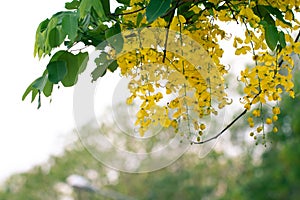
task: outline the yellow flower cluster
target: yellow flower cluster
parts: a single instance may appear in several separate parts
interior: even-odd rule
[[[284,91],[288,92],[291,97],[294,97],[294,93],[293,89],[294,85],[292,78],[292,71],[294,64],[293,60],[289,55],[293,52],[297,52],[300,48],[300,43],[295,43],[291,41],[291,45],[275,55],[271,55],[267,52],[260,52],[260,54],[254,56],[254,61],[255,59],[257,65],[251,68],[247,68],[241,72],[240,81],[245,84],[244,91],[245,94],[243,103],[245,103],[244,107],[248,110],[250,110],[252,105],[257,104],[261,105],[268,104],[272,104],[274,101],[277,105],[281,99],[281,93]],[[278,119],[277,115],[281,112],[277,106],[273,110],[273,116],[269,116],[265,113],[263,116],[261,113],[262,109],[258,110],[256,109],[252,112],[252,116],[248,120],[249,125],[251,128],[254,127],[254,122],[253,117],[262,119],[257,123],[262,125],[258,126],[263,128],[265,124],[270,125]],[[277,128],[273,127],[273,132],[277,132]],[[260,129],[256,130],[257,133],[261,132]],[[283,63],[279,66],[279,62]]]
[[[281,98],[281,93],[285,91],[294,98],[292,75],[294,63],[290,53],[300,54],[300,42],[294,42],[289,32],[300,29],[299,23],[291,10],[299,6],[299,0],[273,1],[268,0],[249,1],[235,1],[225,2],[231,9],[209,10],[204,10],[199,6],[192,6],[189,12],[202,13],[198,18],[193,18],[193,24],[189,23],[183,15],[174,15],[169,32],[165,29],[168,25],[164,19],[158,18],[151,24],[151,28],[127,31],[124,35],[124,43],[123,52],[117,57],[117,61],[123,75],[132,78],[128,86],[131,95],[127,100],[128,105],[139,102],[140,108],[136,115],[137,119],[135,125],[139,127],[141,136],[146,133],[151,125],[159,125],[166,128],[173,127],[177,132],[182,124],[189,123],[189,132],[198,134],[197,138],[199,142],[206,125],[201,122],[202,117],[212,114],[217,114],[217,110],[214,106],[216,101],[219,110],[230,103],[225,92],[224,83],[224,76],[227,72],[226,68],[220,61],[223,55],[223,50],[220,46],[220,40],[226,39],[226,33],[214,21],[234,21],[245,26],[244,38],[234,36],[233,45],[236,55],[252,53],[254,65],[241,71],[239,80],[244,84],[244,96],[242,102],[247,111],[256,106],[248,119],[249,126],[254,129],[250,135],[256,137],[256,133],[264,136],[265,128],[273,126],[273,132],[279,131],[273,124],[278,118],[280,110],[277,106]],[[286,47],[271,53],[266,42],[266,32],[261,19],[254,10],[257,5],[271,5],[283,12],[282,17],[273,16],[276,25],[284,36]],[[128,28],[131,23],[140,28],[139,24],[147,23],[144,10],[135,13],[123,16],[124,29]],[[136,11],[142,8],[138,1],[132,0],[130,9],[123,12],[125,13]],[[272,114],[268,114],[262,107],[266,104],[272,105]],[[292,23],[292,28],[282,22],[283,18]],[[215,0],[208,0],[216,6],[221,1]],[[140,19],[137,25],[138,13]]]
[[[244,92],[245,96],[241,102],[244,104],[244,108],[250,111],[255,105],[259,105],[251,113],[248,119],[249,127],[255,129],[249,134],[256,139],[258,133],[265,140],[265,129],[277,132],[278,130],[273,124],[277,121],[280,110],[277,106],[281,98],[281,94],[285,91],[292,97],[294,97],[292,73],[294,62],[290,55],[293,53],[300,54],[300,43],[293,40],[289,33],[295,30],[299,30],[299,21],[294,16],[292,9],[299,6],[299,1],[272,1],[261,0],[257,1],[249,1],[249,3],[240,3],[240,6],[232,2],[231,6],[235,5],[235,14],[226,11],[217,12],[216,17],[222,21],[228,21],[230,17],[235,20],[246,26],[245,34],[244,38],[235,37],[233,41],[233,46],[236,50],[234,54],[238,55],[251,53],[253,56],[254,66],[245,69],[241,71],[239,80],[244,84]],[[270,52],[267,46],[266,39],[265,27],[260,23],[262,19],[255,14],[253,8],[257,5],[273,6],[271,7],[281,10],[285,20],[294,25],[292,27],[287,25],[288,24],[281,21],[284,19],[278,19],[279,16],[274,16],[275,24],[284,35],[287,46],[275,52]],[[272,112],[268,111],[266,104],[272,107]]]
[[[188,123],[187,136],[193,136],[201,130],[202,135],[206,125],[201,122],[202,117],[212,114],[217,114],[215,104],[220,109],[229,104],[224,86],[224,80],[221,73],[225,71],[215,66],[207,51],[196,41],[186,35],[179,34],[185,20],[182,16],[174,17],[168,37],[167,43],[165,43],[166,33],[166,29],[157,27],[166,23],[160,17],[153,23],[156,27],[134,31],[132,30],[124,34],[125,38],[123,52],[116,59],[123,75],[131,78],[128,87],[131,95],[127,100],[128,104],[138,103],[140,108],[136,115],[136,120],[135,124],[139,129],[140,135],[145,135],[151,126],[160,126],[166,128],[173,127],[176,132]],[[163,48],[167,45],[167,50],[164,54]],[[216,51],[211,50],[211,53]]]
[[[257,104],[262,108],[256,109],[252,112],[252,117],[248,118],[249,127],[253,128],[255,124],[253,118],[257,118],[261,119],[256,123],[261,124],[259,127],[264,127],[265,124],[270,125],[278,119],[277,115],[281,112],[278,107],[273,108],[273,116],[268,116],[267,112],[262,114],[263,111],[262,106],[265,104],[272,104],[274,101],[277,105],[281,99],[281,93],[284,91],[288,92],[291,97],[294,97],[292,74],[293,60],[289,58],[284,58],[284,55],[289,55],[289,51],[288,48],[279,53],[278,53],[277,57],[269,54],[265,52],[254,56],[256,61],[257,65],[251,68],[246,68],[245,70],[241,71],[240,80],[245,85],[244,90],[245,95],[243,100],[244,106],[247,110],[251,109],[252,105]],[[284,64],[279,65],[278,57],[284,60]],[[256,130],[257,134],[264,131],[260,128]],[[273,127],[273,131],[276,132],[277,128]]]

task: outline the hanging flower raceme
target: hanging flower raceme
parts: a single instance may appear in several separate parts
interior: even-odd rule
[[[223,53],[218,54],[216,49],[220,48],[215,44],[204,49],[199,43],[188,36],[192,34],[184,28],[185,18],[181,15],[174,18],[170,26],[170,30],[158,26],[167,24],[163,19],[159,18],[152,23],[153,28],[142,29],[128,32],[131,37],[127,37],[125,32],[124,48],[117,60],[123,76],[131,77],[128,87],[131,94],[127,100],[128,104],[138,103],[140,108],[136,115],[137,119],[135,123],[139,130],[140,135],[144,135],[152,125],[167,128],[174,128],[176,133],[182,124],[184,124],[188,121],[194,121],[194,124],[201,124],[201,130],[204,131],[205,126],[201,121],[202,118],[213,113],[217,114],[217,109],[221,108],[230,103],[225,92],[223,73],[225,67],[220,65],[217,67],[209,55],[214,53],[218,57]],[[189,137],[194,136],[192,133],[198,132],[199,126],[189,126],[189,130],[183,134]],[[166,34],[168,30],[168,38],[166,41]],[[208,30],[213,31],[212,26]],[[215,40],[218,34],[214,34]],[[163,50],[167,47],[166,51]]]

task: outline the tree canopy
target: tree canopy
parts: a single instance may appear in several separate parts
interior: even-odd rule
[[[152,125],[173,129],[186,137],[194,144],[201,144],[216,138],[224,132],[242,116],[248,112],[252,113],[248,119],[249,126],[252,130],[250,134],[255,138],[262,136],[264,144],[267,130],[272,130],[276,133],[279,129],[274,124],[278,119],[280,112],[279,103],[282,98],[282,93],[286,92],[292,97],[296,96],[293,89],[293,71],[295,63],[291,55],[300,53],[299,31],[300,23],[297,19],[300,1],[296,0],[283,1],[267,0],[186,0],[182,1],[176,0],[117,0],[118,6],[113,10],[110,0],[74,0],[65,4],[66,10],[56,13],[52,17],[41,22],[37,29],[34,51],[34,55],[41,59],[50,55],[50,60],[43,74],[29,85],[22,98],[24,100],[30,92],[32,102],[38,96],[38,108],[41,104],[41,95],[48,97],[52,94],[54,85],[62,85],[67,88],[76,85],[81,73],[86,70],[91,54],[87,47],[93,47],[98,53],[97,58],[93,60],[95,67],[91,74],[91,81],[95,81],[109,72],[119,71],[122,76],[130,78],[128,85],[130,93],[126,103],[138,105],[135,124],[141,136],[146,135]],[[253,59],[253,66],[246,67],[242,66],[237,81],[243,84],[243,96],[240,100],[245,110],[214,137],[203,140],[207,128],[204,118],[208,116],[216,116],[224,107],[232,102],[231,95],[227,94],[225,82],[229,67],[221,61],[224,52],[227,48],[221,45],[221,41],[233,38],[233,45],[236,55],[247,55]],[[231,22],[244,28],[244,37],[229,34],[220,27],[223,22]]]

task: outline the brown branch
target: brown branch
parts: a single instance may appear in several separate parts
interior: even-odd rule
[[[230,123],[222,130],[216,135],[206,140],[198,142],[192,141],[191,144],[203,144],[216,139],[220,136],[226,131],[234,124],[243,116],[247,113],[248,110],[246,109],[244,110],[242,111],[244,112],[242,112]],[[260,90],[253,98],[251,102],[250,101],[250,105],[252,105],[253,101],[260,95],[262,91]]]
[[[246,109],[241,113],[229,124],[220,132],[216,135],[206,140],[198,142],[192,141],[191,144],[203,144],[216,139],[221,135],[227,130],[237,121],[243,116],[247,113],[247,109]]]
[[[218,138],[219,137],[225,132],[232,126],[243,116],[247,113],[248,110],[246,108],[244,111],[239,114],[236,118],[223,129],[217,134],[214,136],[205,140],[199,142],[191,141],[191,144],[203,144],[209,142]],[[259,91],[259,93],[255,95],[250,104],[251,106],[253,102],[259,95],[260,95],[262,91]],[[296,35],[295,42],[297,42],[300,38],[300,30],[297,36]],[[282,67],[281,66],[283,63],[284,62],[283,59],[279,62],[278,67]]]

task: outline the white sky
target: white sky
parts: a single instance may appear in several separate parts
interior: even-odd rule
[[[45,68],[43,64],[33,57],[33,48],[35,35],[35,31],[40,21],[63,9],[65,1],[59,0],[28,0],[26,1],[3,1],[0,14],[1,29],[0,33],[1,47],[2,72],[0,76],[1,97],[0,102],[1,117],[0,136],[0,181],[14,172],[28,169],[34,164],[43,162],[48,158],[49,154],[58,152],[57,144],[61,142],[61,138],[72,129],[73,125],[72,106],[72,89],[61,88],[60,90],[55,90],[51,105],[45,98],[41,110],[36,109],[37,103],[31,104],[29,98],[24,102],[21,101],[22,94],[30,83],[36,78],[40,76]]]
[[[2,94],[0,100],[1,121],[0,132],[0,182],[15,172],[19,172],[30,169],[33,165],[46,162],[50,155],[60,153],[66,137],[75,127],[73,115],[73,88],[66,88],[62,87],[58,90],[55,86],[51,103],[49,103],[50,98],[44,98],[42,102],[42,107],[37,111],[37,102],[30,103],[31,96],[29,95],[23,103],[21,98],[28,85],[42,74],[47,63],[46,60],[39,61],[38,59],[33,57],[33,51],[36,28],[42,20],[49,18],[55,13],[64,9],[64,5],[67,0],[28,0],[26,1],[3,1],[1,8],[0,15],[1,31],[0,31],[2,67],[2,73],[0,73],[0,85]],[[98,88],[103,89],[106,84],[114,87],[113,83],[108,83],[102,80]],[[100,100],[99,104],[110,105],[110,98]],[[105,91],[112,95],[113,89],[107,88],[111,91]],[[119,79],[112,78],[108,81]],[[101,109],[98,105],[97,109]]]
[[[26,170],[36,164],[46,161],[50,154],[60,153],[62,140],[74,128],[73,113],[73,88],[62,88],[58,91],[55,87],[52,104],[47,99],[43,99],[41,110],[37,110],[37,103],[30,104],[30,97],[24,102],[21,101],[22,94],[30,83],[36,78],[40,76],[44,70],[46,62],[40,62],[33,57],[33,48],[36,28],[41,21],[52,16],[57,11],[63,10],[65,1],[63,0],[29,0],[25,1],[3,1],[0,12],[1,32],[0,30],[2,70],[0,74],[0,85],[2,94],[0,100],[1,121],[0,132],[0,182],[13,173]],[[228,55],[234,54],[230,50]],[[235,61],[240,65],[239,61]]]

